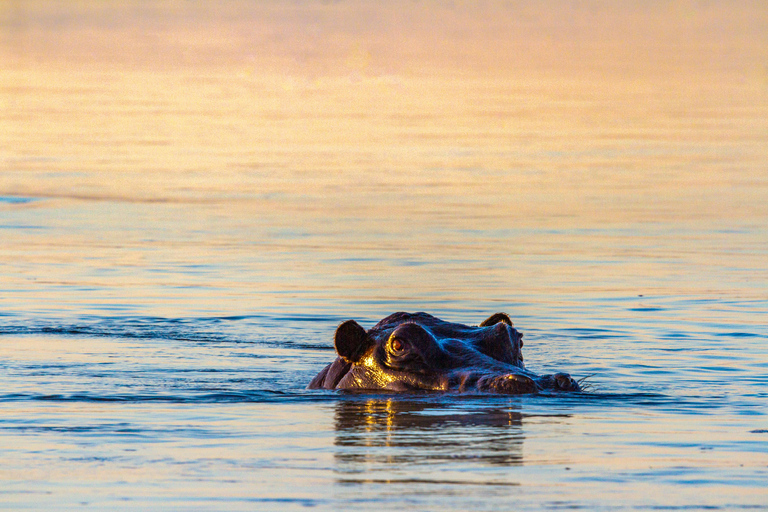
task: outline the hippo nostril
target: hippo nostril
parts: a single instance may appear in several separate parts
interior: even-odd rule
[[[557,373],[554,377],[556,389],[560,390],[569,391],[579,391],[580,388],[577,382],[569,375],[565,373]]]

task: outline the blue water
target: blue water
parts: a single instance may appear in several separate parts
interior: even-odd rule
[[[768,468],[767,392],[766,301],[700,296],[592,296],[579,299],[559,298],[554,305],[533,300],[502,304],[480,301],[487,311],[507,310],[526,334],[526,362],[535,371],[567,370],[588,383],[587,393],[513,396],[421,394],[411,395],[351,395],[304,389],[313,375],[334,357],[331,340],[336,325],[350,315],[369,328],[378,318],[364,311],[396,309],[395,303],[374,304],[333,298],[347,314],[326,314],[318,302],[315,313],[267,311],[247,314],[168,317],[126,315],[119,310],[141,306],[121,299],[122,306],[79,315],[71,311],[26,314],[7,310],[0,319],[2,374],[0,438],[4,455],[3,502],[8,509],[41,508],[260,510],[337,509],[477,510],[586,508],[592,510],[639,509],[765,509]],[[428,308],[445,318],[467,322],[480,319],[469,303],[451,304],[447,297]],[[44,292],[27,291],[44,301]],[[56,283],[50,293],[64,294]]]

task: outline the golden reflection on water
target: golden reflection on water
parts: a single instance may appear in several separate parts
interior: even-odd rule
[[[207,290],[159,291],[157,275],[140,276],[144,267],[169,272],[206,261],[224,265],[205,277],[187,272],[161,284],[213,285],[237,296],[237,303],[209,302],[199,309],[236,309],[253,278],[271,291],[325,294],[357,277],[360,286],[346,295],[391,300],[451,296],[476,301],[481,288],[498,301],[498,290],[585,289],[591,286],[622,293],[669,285],[679,292],[737,288],[749,269],[752,288],[767,277],[761,261],[768,202],[768,16],[761,2],[563,3],[381,3],[360,1],[326,3],[226,2],[213,6],[168,2],[4,2],[0,7],[0,196],[46,198],[26,205],[0,203],[0,212],[51,208],[44,221],[66,230],[6,231],[7,279],[24,289],[35,278],[63,286],[85,281],[155,307],[196,295],[205,303]],[[91,268],[125,270],[109,277],[84,275]],[[93,302],[117,299],[107,292]],[[675,262],[693,263],[683,272]],[[722,271],[723,260],[737,271]],[[271,296],[254,307],[269,307]]]
[[[335,413],[337,471],[341,474],[356,473],[365,470],[387,470],[387,465],[418,464],[444,462],[456,464],[469,462],[481,465],[519,465],[523,463],[523,416],[512,403],[507,406],[473,408],[471,403],[451,409],[440,403],[430,403],[428,399],[408,399],[401,398],[343,399],[337,403]]]
[[[310,4],[227,2],[216,7],[171,3],[116,2],[71,4],[21,1],[3,3],[0,85],[0,132],[0,194],[151,201],[227,201],[232,208],[258,211],[275,208],[275,198],[298,219],[332,207],[390,221],[393,203],[415,217],[470,209],[476,217],[553,224],[662,220],[671,215],[688,219],[764,215],[768,127],[768,14],[759,2],[670,2],[660,6],[621,4],[600,7],[567,3],[551,9],[535,2],[471,4],[343,2]]]

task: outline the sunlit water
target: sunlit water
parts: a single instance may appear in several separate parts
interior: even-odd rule
[[[432,3],[379,4],[362,2],[178,4],[5,2],[0,8],[0,288],[0,504],[3,509],[180,510],[732,510],[768,509],[768,12],[760,3],[588,5],[486,4],[481,8]],[[525,336],[525,364],[535,372],[567,371],[588,384],[586,393],[505,397],[489,395],[350,395],[304,389],[309,380],[334,357],[331,338],[338,323],[351,317],[366,327],[398,310],[429,312],[447,320],[475,324],[497,311],[508,312]]]

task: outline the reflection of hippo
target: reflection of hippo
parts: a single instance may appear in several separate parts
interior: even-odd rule
[[[335,335],[335,347],[339,357],[320,372],[309,384],[309,389],[382,390],[397,391],[430,390],[484,391],[508,394],[530,393],[546,389],[580,391],[579,385],[567,373],[539,376],[524,369],[522,353],[522,335],[514,327],[508,316],[503,313],[494,314],[476,327],[446,322],[425,313],[410,314],[401,312],[386,317],[367,332],[353,320],[346,321],[337,328]]]
[[[335,457],[347,483],[371,478],[370,467],[394,464],[401,468],[410,464],[420,465],[439,462],[508,466],[523,464],[524,415],[508,402],[468,401],[448,401],[396,398],[367,397],[363,400],[353,397],[340,400],[335,404]],[[547,416],[555,421],[555,416]]]

